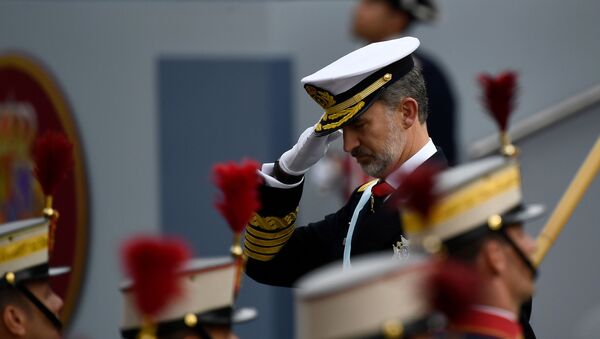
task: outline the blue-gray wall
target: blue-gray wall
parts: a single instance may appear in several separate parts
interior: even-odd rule
[[[588,338],[597,337],[597,333],[586,332],[590,322],[600,324],[600,317],[596,312],[600,307],[600,293],[596,290],[600,279],[597,250],[600,231],[597,213],[600,206],[600,178],[595,179],[540,267],[536,293],[534,299],[532,324],[539,338]],[[537,235],[553,210],[593,145],[600,136],[600,105],[596,105],[574,116],[520,141],[523,193],[526,201],[546,204],[548,212],[543,218],[525,227],[533,235]]]
[[[211,179],[213,165],[218,162],[240,160],[244,158],[252,158],[262,162],[278,157],[290,141],[291,117],[288,113],[292,106],[290,92],[291,62],[287,59],[259,58],[217,58],[187,57],[183,58],[163,56],[158,63],[158,77],[160,160],[161,222],[163,233],[182,236],[191,243],[200,257],[228,255],[232,234],[224,220],[213,207],[217,191]],[[290,311],[290,291],[260,285],[247,278],[243,282],[238,305],[251,305],[258,308],[260,318],[246,325],[240,325],[237,330],[240,336],[250,338],[261,332],[263,338],[283,338],[292,336],[292,317]]]
[[[117,289],[121,276],[118,259],[119,244],[132,233],[160,231],[163,219],[162,210],[160,138],[159,59],[166,57],[259,59],[283,56],[293,65],[288,83],[292,105],[287,113],[292,124],[287,147],[303,129],[319,117],[318,107],[305,95],[298,80],[361,44],[349,37],[349,22],[355,0],[262,1],[186,1],[0,0],[0,51],[23,50],[44,61],[60,82],[68,97],[79,125],[89,166],[92,205],[91,242],[88,275],[72,333],[95,339],[115,337],[120,318],[120,297]],[[438,1],[442,10],[441,20],[434,25],[415,27],[414,34],[421,38],[423,48],[436,55],[446,68],[456,86],[461,104],[460,132],[463,149],[472,141],[493,131],[494,127],[482,113],[475,76],[479,72],[515,68],[522,74],[521,95],[515,119],[520,119],[600,81],[599,0],[530,0],[526,1],[452,0]],[[546,338],[570,338],[569,331],[589,314],[587,306],[599,300],[592,283],[600,280],[600,275],[568,279],[584,250],[592,258],[591,248],[565,241],[581,228],[572,227],[567,231],[542,267],[539,295],[536,299],[535,322]],[[567,129],[523,153],[524,168],[531,164],[533,173],[547,173],[549,167],[572,163],[564,159],[576,150],[585,151],[589,145],[580,138],[578,129]],[[339,206],[339,200],[319,198],[308,182],[302,204],[301,223],[317,219]],[[541,190],[551,187],[560,192],[559,180],[566,184],[577,161],[573,158],[572,165],[550,181],[535,177],[533,188]],[[555,153],[552,165],[536,165],[540,155],[563,146],[567,141],[575,143],[568,151]],[[224,231],[211,252],[197,244],[200,255],[224,254],[216,251],[230,239]],[[581,205],[574,217],[594,221],[595,212]],[[218,229],[225,228],[216,214],[207,219],[199,217],[185,222],[213,221]],[[547,277],[554,270],[557,285],[544,294]],[[595,228],[589,227],[584,240],[600,238]],[[207,186],[206,169],[192,180]],[[593,262],[582,265],[590,275],[596,272]],[[271,156],[265,148],[261,154],[249,152],[258,157]],[[554,264],[551,257],[555,255],[565,260]],[[543,317],[536,316],[541,306],[546,312]],[[526,171],[524,182],[532,181]],[[212,194],[202,196],[209,202]],[[275,328],[264,335],[274,335]]]

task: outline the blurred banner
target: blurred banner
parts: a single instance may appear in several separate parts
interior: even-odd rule
[[[81,142],[70,106],[55,79],[38,61],[27,55],[11,53],[0,55],[0,223],[41,216],[43,207],[43,196],[40,188],[32,173],[31,147],[36,137],[48,130],[56,131],[65,133],[74,145],[74,170],[61,184],[54,197],[54,206],[60,213],[54,247],[50,262],[51,266],[71,266],[71,273],[54,279],[52,283],[57,292],[65,301],[62,317],[67,326],[76,308],[84,275],[87,255],[88,233],[88,216],[89,212],[87,179]]]

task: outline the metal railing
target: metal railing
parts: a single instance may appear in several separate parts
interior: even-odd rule
[[[578,94],[572,96],[548,108],[534,114],[520,121],[514,123],[509,132],[512,141],[516,142],[550,126],[568,117],[578,113],[600,102],[600,83]],[[469,159],[478,158],[496,152],[499,147],[499,136],[497,132],[474,142],[469,146],[468,153]]]

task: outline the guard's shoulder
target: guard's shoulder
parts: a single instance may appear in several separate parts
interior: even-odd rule
[[[366,190],[370,185],[375,184],[378,180],[379,179],[375,179],[373,180],[368,182],[359,187],[356,191],[358,193],[360,193]]]

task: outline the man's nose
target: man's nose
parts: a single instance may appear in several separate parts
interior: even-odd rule
[[[55,314],[60,315],[60,314],[62,311],[64,304],[64,303],[63,299],[59,296],[55,294],[54,293],[51,302],[51,309]]]
[[[356,135],[353,131],[347,128],[343,128],[343,148],[345,152],[349,153],[354,149],[360,145],[358,144],[360,144]]]
[[[533,257],[533,256],[537,249],[537,242],[532,236],[527,233],[526,234],[526,249],[529,256],[529,257]]]

